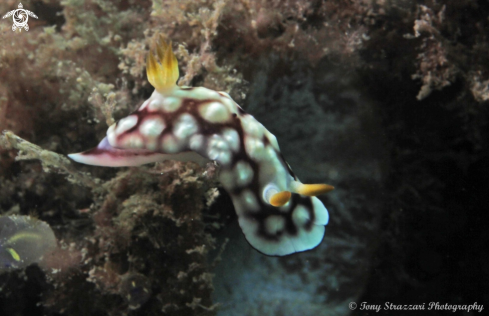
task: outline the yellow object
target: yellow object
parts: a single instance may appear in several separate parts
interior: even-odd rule
[[[159,60],[157,61],[155,56],[153,46],[149,51],[146,64],[146,68],[148,80],[155,89],[159,92],[175,87],[179,76],[178,62],[173,52],[171,43],[166,42],[160,33],[159,40],[155,40],[155,41],[156,49],[157,56]]]
[[[20,261],[20,257],[16,251],[12,248],[8,248],[5,250],[7,250],[15,261]]]
[[[10,244],[14,244],[19,241],[21,241],[36,242],[40,238],[39,234],[37,232],[25,231],[20,231],[8,239],[8,243]]]
[[[311,196],[315,196],[329,192],[335,189],[334,188],[334,187],[330,185],[326,184],[299,184],[296,189],[297,191],[296,192],[302,195]]]
[[[291,196],[291,192],[287,191],[283,191],[273,195],[270,199],[270,203],[272,206],[279,207],[284,205],[290,200]]]

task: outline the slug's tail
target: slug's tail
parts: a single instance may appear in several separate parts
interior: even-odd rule
[[[287,204],[278,208],[268,204],[263,204],[259,206],[259,211],[255,208],[251,208],[247,201],[251,197],[232,195],[234,205],[237,213],[240,226],[248,242],[257,250],[267,255],[276,256],[281,256],[313,249],[322,241],[325,231],[325,227],[329,220],[329,215],[327,210],[319,199],[315,197],[308,197],[297,194],[292,194],[291,198]]]

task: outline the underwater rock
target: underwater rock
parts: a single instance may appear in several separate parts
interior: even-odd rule
[[[56,239],[50,226],[46,223],[30,216],[18,216],[17,215],[0,217],[0,271],[28,267],[30,264],[39,262],[43,256],[56,246]]]

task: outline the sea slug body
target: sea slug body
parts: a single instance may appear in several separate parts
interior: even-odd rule
[[[332,190],[332,186],[324,184],[302,184],[282,156],[276,138],[259,122],[235,103],[227,93],[214,91],[203,87],[180,87],[175,84],[179,77],[178,64],[171,47],[161,36],[156,42],[156,55],[150,50],[147,61],[147,74],[149,82],[156,88],[153,94],[138,110],[109,127],[107,135],[96,148],[80,153],[68,155],[72,159],[81,163],[102,166],[135,166],[157,161],[170,160],[194,161],[202,163],[212,160],[220,165],[220,182],[231,197],[237,214],[240,226],[248,242],[256,249],[264,254],[280,256],[311,249],[317,246],[323,238],[329,215],[322,202],[315,196]]]

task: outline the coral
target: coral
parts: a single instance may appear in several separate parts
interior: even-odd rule
[[[122,297],[130,310],[138,309],[150,298],[134,292],[144,291],[131,283],[137,281],[146,284],[145,278],[153,281],[147,292],[153,294],[150,310],[163,310],[178,315],[187,309],[212,311],[214,308],[209,300],[209,291],[212,287],[212,276],[207,272],[206,253],[214,247],[214,240],[204,232],[205,226],[202,222],[203,195],[213,199],[213,191],[206,193],[214,179],[207,176],[215,175],[212,165],[203,172],[182,164],[168,164],[145,170],[129,170],[104,183],[99,179],[91,180],[88,175],[74,171],[66,157],[42,149],[5,131],[2,142],[21,151],[16,160],[39,159],[47,172],[52,169],[67,174],[72,183],[89,187],[100,198],[86,212],[91,212],[95,229],[87,240],[70,245],[67,254],[55,253],[45,267],[57,272],[50,274],[52,284],[56,285],[44,305],[53,310],[72,309],[78,304],[73,298],[81,291],[86,291],[89,283],[95,283],[97,291]],[[104,309],[121,311],[120,300],[108,300],[104,305]],[[75,275],[81,276],[86,273],[86,285],[81,285],[82,279],[75,279],[75,284],[66,281]],[[86,312],[95,313],[99,307],[94,306]],[[128,278],[134,280],[127,286]],[[128,299],[128,292],[135,296]],[[165,288],[171,283],[171,291]],[[145,271],[145,275],[136,272]],[[190,285],[196,289],[190,291]],[[191,300],[185,300],[191,294]],[[172,266],[171,262],[179,263]]]
[[[0,139],[0,144],[3,148],[8,149],[14,148],[20,151],[15,158],[16,161],[29,160],[36,159],[41,161],[44,172],[50,172],[53,168],[60,173],[68,175],[67,180],[73,183],[83,185],[91,188],[95,190],[101,180],[97,179],[92,179],[86,174],[77,172],[72,168],[70,160],[63,156],[51,151],[45,150],[21,138],[9,131],[4,131]]]
[[[213,309],[209,294],[212,287],[211,278],[201,278],[207,275],[206,253],[214,247],[214,240],[204,231],[205,226],[202,222],[203,197],[205,193],[207,180],[201,171],[196,174],[195,168],[180,164],[164,164],[154,168],[125,170],[103,185],[110,193],[92,207],[95,230],[89,239],[76,247],[76,251],[83,253],[79,269],[87,274],[85,287],[91,288],[90,295],[100,303],[104,300],[103,309],[115,314],[124,313],[124,309],[135,310],[140,314],[156,313],[163,310],[170,315],[180,315],[204,311]],[[66,308],[64,304],[75,307],[77,303],[72,299],[78,295],[80,285],[74,286],[70,283],[66,283],[66,275],[60,274],[52,277],[57,286],[46,303],[52,309]],[[95,313],[102,308],[95,305],[89,312]],[[191,305],[198,298],[201,303],[197,305]]]
[[[418,101],[426,98],[434,89],[439,90],[446,86],[450,85],[455,79],[457,73],[455,65],[448,62],[447,55],[448,53],[444,42],[439,40],[440,34],[437,28],[443,23],[446,7],[442,7],[439,12],[435,14],[431,9],[423,5],[418,5],[418,18],[415,22],[414,29],[414,37],[420,37],[423,32],[429,34],[423,37],[419,50],[422,51],[418,56],[418,72],[411,77],[414,79],[421,79],[423,84],[417,96]]]
[[[468,1],[461,1],[456,3],[443,1],[429,1],[424,4],[416,5],[415,19],[413,25],[414,34],[405,34],[405,37],[412,40],[416,38],[422,40],[416,44],[418,52],[416,65],[417,69],[412,79],[421,79],[422,85],[417,97],[419,101],[424,99],[434,90],[440,90],[454,83],[458,80],[463,80],[470,91],[478,102],[484,102],[485,100],[481,93],[484,78],[487,77],[485,66],[487,61],[485,55],[489,50],[487,43],[488,32],[484,30],[488,22],[480,20],[474,23],[465,23],[465,19],[471,19],[470,15],[484,6]]]

